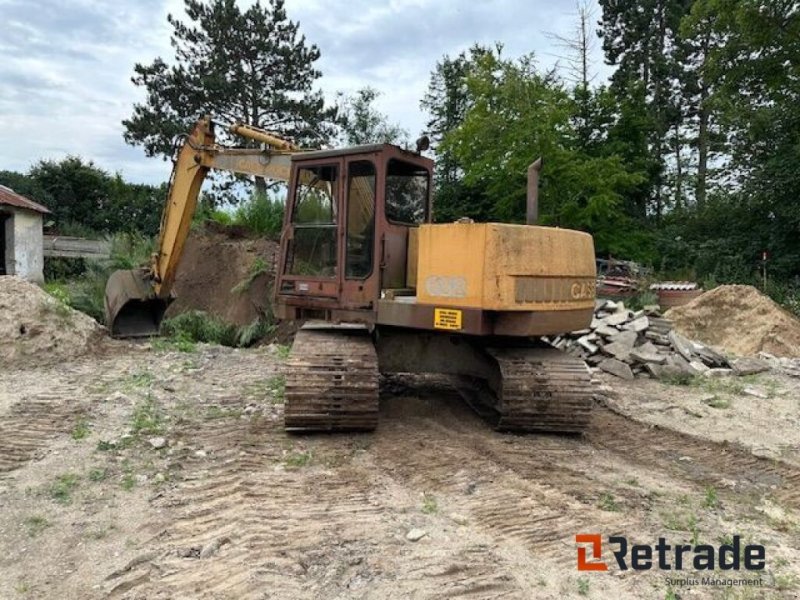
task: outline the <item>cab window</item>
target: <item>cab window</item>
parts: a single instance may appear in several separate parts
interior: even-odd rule
[[[392,222],[416,225],[425,221],[426,215],[429,184],[429,172],[422,167],[396,159],[390,159],[387,168],[385,209],[387,219]]]
[[[336,166],[317,166],[299,168],[292,213],[293,237],[288,247],[287,260],[285,270],[286,274],[322,277],[332,277],[336,276],[337,240],[338,173]]]

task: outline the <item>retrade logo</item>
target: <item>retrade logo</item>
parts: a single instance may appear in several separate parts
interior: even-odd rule
[[[624,571],[630,569],[637,571],[656,569],[667,571],[674,570],[692,569],[697,571],[732,570],[763,571],[766,563],[766,551],[764,546],[759,544],[742,545],[740,536],[734,535],[731,543],[718,546],[703,544],[693,545],[683,544],[668,545],[666,538],[661,537],[656,544],[630,544],[625,536],[609,536],[607,541],[618,568]],[[601,534],[578,534],[574,537],[577,545],[577,567],[579,571],[607,571],[609,567],[603,558],[603,540]]]

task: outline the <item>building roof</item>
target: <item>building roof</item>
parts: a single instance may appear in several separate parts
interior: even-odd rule
[[[6,205],[29,210],[41,213],[51,213],[48,209],[42,205],[31,200],[15,192],[10,188],[0,185],[0,205]]]

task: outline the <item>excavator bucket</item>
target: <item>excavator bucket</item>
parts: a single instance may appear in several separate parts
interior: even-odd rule
[[[159,298],[155,295],[149,273],[147,269],[114,271],[110,276],[106,286],[105,298],[106,324],[113,337],[145,337],[157,335],[166,310],[172,298],[165,299]]]

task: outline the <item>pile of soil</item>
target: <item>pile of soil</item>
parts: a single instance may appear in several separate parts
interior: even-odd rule
[[[665,316],[673,321],[675,329],[686,336],[717,347],[728,353],[741,356],[755,355],[760,351],[783,357],[800,357],[800,321],[752,286],[740,285],[724,285],[707,292],[685,305],[668,310]]]
[[[171,317],[192,310],[200,310],[219,317],[229,323],[239,326],[246,326],[263,314],[269,314],[275,263],[279,246],[271,240],[234,238],[225,233],[207,230],[193,231],[187,241],[177,274],[174,291],[177,297],[168,310],[166,316]],[[265,272],[252,276],[260,265],[265,266]]]
[[[100,341],[104,334],[104,329],[92,318],[71,308],[35,285],[19,278],[10,276],[0,276],[0,368],[32,362],[70,359],[84,354]]]

